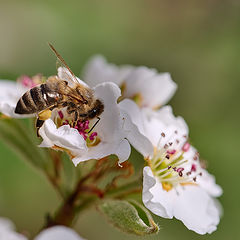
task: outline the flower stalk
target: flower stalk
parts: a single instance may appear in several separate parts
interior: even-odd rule
[[[73,191],[65,198],[63,198],[63,203],[56,213],[54,217],[50,217],[48,218],[44,228],[51,227],[57,225],[72,226],[74,221],[81,211],[95,204],[101,199],[110,197],[119,198],[119,199],[132,193],[140,193],[141,189],[138,185],[139,184],[139,180],[124,185],[118,188],[118,184],[119,180],[123,179],[127,179],[131,177],[133,173],[133,166],[128,162],[123,163],[121,167],[116,163],[116,159],[112,159],[112,162],[109,157],[105,157],[96,162],[95,166],[92,171],[87,174],[79,179]],[[107,174],[108,175],[114,172],[119,172],[116,176],[111,179],[104,189],[99,188],[98,184],[102,177],[108,178]],[[54,186],[63,197],[60,186],[59,182],[61,178],[52,178],[51,181]],[[57,170],[59,164],[58,160],[59,155],[52,154],[53,160],[57,165],[55,169]],[[60,177],[58,171],[56,176]]]

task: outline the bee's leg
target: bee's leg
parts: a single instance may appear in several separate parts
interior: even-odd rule
[[[75,127],[77,123],[79,115],[77,110],[76,109],[76,105],[73,103],[72,102],[68,103],[67,113],[70,115],[71,115],[72,121],[72,127]]]
[[[36,126],[37,132],[37,136],[40,137],[39,132],[39,130],[42,126],[45,120],[49,119],[51,116],[52,110],[58,105],[54,105],[49,108],[44,110],[37,114],[37,118],[35,126]]]
[[[42,126],[45,120],[40,120],[38,117],[35,124],[37,131],[37,136],[40,137],[39,132],[39,130]]]
[[[78,111],[76,111],[75,110],[74,115],[73,127],[75,127],[77,123],[79,114],[78,115]]]
[[[93,132],[92,131],[98,123],[100,120],[100,118],[98,116],[97,119],[98,119],[92,127],[88,132],[89,133]]]

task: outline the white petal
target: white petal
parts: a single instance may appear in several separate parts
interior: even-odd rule
[[[15,229],[15,224],[14,226],[13,222],[6,218],[2,218],[1,216],[0,221],[0,232],[3,231],[10,231]]]
[[[222,195],[223,191],[221,187],[215,183],[215,177],[207,172],[206,170],[202,169],[201,172],[202,172],[202,176],[198,178],[197,179],[197,184],[198,184],[204,189],[212,196],[214,197],[218,197]]]
[[[141,66],[142,67],[136,67],[128,65],[122,66],[117,66],[113,64],[107,63],[105,58],[101,56],[94,56],[88,63],[85,67],[83,77],[86,82],[92,87],[96,86],[98,83],[107,82],[113,82],[120,86],[125,82],[124,97],[131,98],[138,94],[140,94],[142,98],[142,106],[145,106],[153,108],[163,105],[172,97],[176,90],[177,86],[175,82],[173,82],[169,73],[163,73],[159,74],[156,70]]]
[[[27,238],[23,235],[13,231],[8,231],[10,232],[0,232],[0,240],[27,240]]]
[[[93,56],[84,68],[83,73],[83,78],[91,87],[95,87],[97,84],[105,82],[113,82],[119,86],[120,86],[128,74],[131,69],[126,67],[122,68],[117,66],[113,64],[107,63],[106,59],[102,56],[100,55]]]
[[[97,85],[94,89],[96,98],[98,98],[102,100],[104,104],[104,111],[101,115],[100,117],[101,119],[94,130],[98,133],[101,138],[102,141],[107,142],[113,142],[118,140],[116,139],[122,139],[124,138],[124,134],[122,128],[122,124],[121,126],[122,121],[119,108],[117,104],[117,99],[121,96],[121,92],[119,88],[116,84],[112,83],[108,82],[110,83],[104,83]]]
[[[216,202],[206,191],[199,186],[195,185],[191,185],[179,186],[170,190],[171,191],[166,191],[162,188],[162,184],[158,180],[153,174],[150,167],[145,167],[143,172],[144,176],[143,181],[143,202],[146,207],[155,214],[162,217],[169,218],[175,217],[183,222],[185,226],[189,229],[201,234],[211,233],[215,231],[220,219],[221,211],[218,204]]]
[[[180,129],[184,129],[183,130],[187,136],[189,131],[187,125],[183,118],[179,116],[177,117],[174,116],[173,111],[171,106],[165,106],[156,111],[150,110],[152,109],[144,108],[143,110],[149,119],[153,118],[162,122],[164,125],[169,126],[175,126]]]
[[[79,236],[74,230],[64,226],[55,226],[42,231],[34,240],[85,240]]]
[[[17,114],[14,112],[17,103],[20,98],[28,89],[22,86],[16,82],[14,81],[4,80],[0,80],[0,112],[10,117],[17,118],[23,118],[30,117],[34,116],[31,114],[25,115]]]
[[[217,226],[220,220],[220,212],[213,199],[208,194],[205,190],[197,186],[188,185],[183,188],[179,187],[178,190],[178,195],[176,201],[174,201],[174,216],[178,219],[182,221],[187,228],[201,234],[211,233],[216,230],[216,226]]]
[[[42,138],[43,138],[43,142],[40,145],[40,147],[52,147],[55,145],[59,147],[69,149],[72,153],[74,156],[80,154],[84,154],[87,150],[86,142],[85,142],[84,138],[80,135],[76,129],[72,128],[68,125],[64,125],[60,127],[57,129],[55,124],[54,123],[51,119],[47,119],[44,123],[42,127],[40,128],[39,133]]]
[[[207,193],[213,197],[218,197],[222,195],[222,188],[218,185],[216,184],[215,177],[212,175],[208,173],[208,171],[202,168],[199,160],[194,160],[194,156],[196,155],[197,150],[192,146],[191,145],[188,151],[184,153],[184,159],[189,160],[181,167],[184,167],[184,172],[186,173],[190,171],[191,171],[192,165],[195,165],[196,167],[196,173],[194,170],[193,175],[197,175],[197,179],[196,182],[199,186],[207,191]]]
[[[120,164],[125,161],[128,160],[129,157],[131,152],[131,148],[129,142],[125,139],[123,139],[119,144],[118,148],[116,149],[114,154],[118,156],[119,161],[117,162]]]
[[[120,106],[121,110],[128,114],[131,118],[132,123],[136,125],[141,133],[144,134],[145,132],[143,118],[143,114],[141,110],[137,104],[133,101],[129,99],[125,99],[119,103],[119,108]]]
[[[124,92],[124,96],[130,98],[139,93],[142,97],[142,106],[154,108],[164,105],[174,94],[177,88],[176,82],[173,82],[169,73],[157,73],[156,69],[152,69],[145,67],[135,67],[127,77],[126,82],[125,80],[126,86],[126,91]]]
[[[176,197],[173,191],[168,192],[162,189],[162,184],[158,182],[158,180],[154,177],[150,167],[144,167],[143,172],[143,188],[142,199],[145,206],[156,215],[166,218],[173,218],[173,203]]]
[[[125,161],[129,158],[131,151],[130,145],[127,140],[123,139],[116,142],[101,143],[96,146],[92,147],[89,148],[88,152],[84,155],[79,155],[72,160],[76,167],[76,165],[83,161],[86,161],[92,159],[100,159],[104,157],[108,156],[112,154],[118,156],[119,162],[119,164]]]
[[[122,111],[122,116],[124,120],[124,128],[127,133],[127,138],[134,148],[140,152],[145,158],[152,157],[153,153],[153,146],[152,144],[147,137],[145,137],[144,133],[144,129],[141,112],[139,108],[133,101],[126,99],[119,103],[119,105]]]
[[[146,136],[147,136],[154,146],[158,146],[158,144],[163,147],[164,145],[170,143],[168,142],[172,142],[177,145],[175,147],[179,150],[185,142],[186,142],[188,134],[188,128],[183,118],[179,117],[175,117],[172,112],[172,110],[170,106],[166,106],[161,108],[161,109],[157,111],[153,111],[152,109],[147,108],[143,108],[144,122]],[[160,136],[163,132],[165,135],[165,137]],[[179,141],[178,145],[175,141]]]
[[[94,146],[88,148],[88,152],[84,154],[80,154],[76,156],[73,160],[74,164],[76,165],[80,162],[92,159],[99,159],[109,155],[114,154],[118,156],[120,163],[128,159],[131,152],[130,145],[126,139],[126,133],[123,128],[123,120],[121,116],[117,101],[121,93],[119,88],[116,84],[108,82],[110,83],[103,83],[98,85],[94,88],[95,96],[103,101],[104,105],[104,111],[99,118],[101,118],[99,122],[94,129],[101,141],[98,145]]]

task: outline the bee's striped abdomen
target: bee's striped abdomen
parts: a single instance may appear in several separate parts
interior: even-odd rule
[[[34,113],[39,112],[57,103],[57,98],[59,98],[59,94],[55,92],[52,92],[50,88],[46,84],[42,84],[40,85],[35,87],[26,92],[19,100],[15,109],[15,113],[22,114],[30,114]]]

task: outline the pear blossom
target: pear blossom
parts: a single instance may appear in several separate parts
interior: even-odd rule
[[[174,94],[177,88],[176,82],[173,82],[169,73],[158,73],[156,69],[153,69],[142,66],[136,67],[128,65],[120,66],[119,67],[113,64],[108,63],[104,57],[97,55],[90,60],[86,65],[83,72],[83,78],[89,86],[93,87],[100,83],[105,82],[113,82],[117,84],[121,89],[123,98],[130,98],[134,100],[140,107],[144,107],[157,108],[163,105],[169,101]]]
[[[128,159],[131,150],[129,142],[125,138],[124,132],[121,127],[123,123],[119,109],[117,105],[117,100],[120,95],[120,90],[114,83],[104,83],[97,86],[94,90],[95,96],[103,101],[104,105],[104,112],[101,114],[99,123],[94,128],[93,132],[89,135],[88,132],[96,121],[95,119],[84,123],[78,122],[76,126],[73,129],[68,123],[72,120],[68,118],[68,115],[64,114],[64,111],[59,111],[60,115],[56,117],[52,114],[52,119],[48,119],[39,130],[39,134],[44,139],[40,146],[43,147],[59,147],[65,150],[70,151],[70,155],[72,155],[72,162],[76,165],[80,162],[92,159],[99,159],[112,154],[117,155],[120,163]]]
[[[55,227],[48,228],[40,232],[34,239],[35,240],[85,240],[77,234],[73,229],[63,226],[53,226]],[[28,238],[22,234],[19,233],[15,231],[15,226],[11,220],[4,218],[0,218],[0,240],[28,240]]]
[[[55,226],[44,230],[37,235],[34,240],[85,240],[77,234],[73,229],[63,226]]]
[[[146,159],[147,165],[143,170],[143,188],[142,199],[145,206],[156,215],[166,218],[176,218],[182,221],[187,228],[201,234],[211,233],[215,231],[220,219],[221,211],[220,206],[215,197],[219,197],[222,193],[222,189],[215,182],[214,177],[207,172],[207,170],[202,168],[197,150],[189,143],[188,136],[188,128],[183,118],[174,116],[170,106],[166,106],[157,111],[145,108],[140,110],[136,104],[130,100],[125,100],[120,103],[120,107],[130,116],[133,123],[147,139],[151,142],[154,149],[154,154]],[[141,149],[137,138],[132,143],[137,150]]]
[[[91,133],[88,132],[96,122],[96,118],[90,121],[80,122],[79,120],[75,128],[71,127],[71,120],[64,109],[57,110],[52,115],[51,119],[46,120],[41,128],[40,127],[39,133],[43,140],[39,147],[48,147],[65,150],[69,153],[72,158],[73,163],[76,165],[81,162],[92,159],[99,159],[112,154],[115,154],[119,160],[119,164],[128,159],[131,151],[130,145],[127,139],[128,132],[124,130],[123,125],[125,121],[124,117],[121,112],[117,101],[121,94],[119,87],[113,83],[109,82],[100,84],[93,88],[95,97],[101,100],[104,104],[104,110],[100,117],[100,120]],[[59,76],[64,80],[70,79],[72,77],[67,70],[59,69]],[[139,135],[140,139],[146,139]],[[79,79],[76,79],[81,83]]]
[[[1,113],[9,117],[16,118],[22,118],[31,117],[34,115],[30,114],[18,114],[14,113],[16,105],[18,101],[21,97],[26,91],[40,83],[44,78],[40,75],[39,74],[31,78],[28,76],[24,75],[20,77],[17,81],[4,80],[0,80],[0,113]]]
[[[9,220],[1,217],[0,220],[0,240],[27,240],[27,238],[23,235],[15,231],[15,227],[13,223]]]

